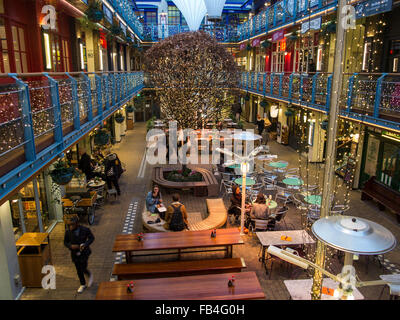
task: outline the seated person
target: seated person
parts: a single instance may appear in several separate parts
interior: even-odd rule
[[[234,184],[233,183],[232,189],[231,204],[229,209],[228,210],[228,214],[233,214],[236,218],[237,221],[241,215],[242,195],[242,194],[238,185]],[[245,204],[246,212],[250,210],[249,209],[248,204]]]
[[[253,219],[268,219],[269,215],[268,214],[268,208],[264,194],[261,192],[259,192],[250,212],[250,218]]]
[[[146,197],[146,206],[147,210],[151,212],[152,214],[156,213],[160,214],[160,218],[165,218],[163,217],[165,213],[160,213],[158,209],[158,207],[162,202],[161,193],[158,186],[154,185],[152,191],[149,191]]]
[[[165,214],[165,219],[166,223],[164,225],[165,228],[170,230],[173,231],[182,231],[187,228],[188,228],[187,212],[185,206],[181,203],[179,202],[180,198],[179,194],[174,194],[172,197],[173,201],[169,207],[167,209],[166,216]]]

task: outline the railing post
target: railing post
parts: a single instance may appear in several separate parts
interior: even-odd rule
[[[292,101],[292,95],[293,79],[294,73],[292,73],[289,77],[289,87],[288,98],[291,103]]]
[[[91,89],[91,83],[90,79],[86,74],[82,72],[82,74],[87,84],[86,91],[87,95],[88,111],[88,115],[87,113],[88,118],[88,122],[92,121],[93,119],[92,101],[91,96],[92,96]]]
[[[247,82],[246,80],[247,87],[246,85],[247,92],[249,88],[249,82],[250,72],[247,72]]]
[[[282,95],[282,84],[283,78],[283,74],[282,72],[279,76],[279,97],[283,96]]]
[[[257,82],[256,89],[257,93],[259,90],[259,73],[256,73]]]
[[[104,81],[102,81],[102,82],[104,86],[102,89],[103,93],[104,91],[105,101],[105,110],[109,109],[110,107],[109,89],[109,81],[108,79],[109,75],[107,74],[106,76],[104,73],[103,78],[104,76]]]
[[[254,74],[252,71],[251,75],[250,79],[251,78],[250,82],[251,80],[250,84],[251,91],[252,89],[253,91],[254,79]]]
[[[115,93],[115,74],[113,73],[114,74],[109,74],[108,78],[109,77],[110,78],[112,83],[111,88],[111,103],[110,107],[111,107],[115,104],[116,100]]]
[[[283,0],[284,4],[283,13],[283,21],[281,22],[285,23],[286,22],[287,6],[287,0]]]
[[[267,7],[267,8],[265,12],[265,31],[267,35],[269,29],[268,26],[269,15],[270,7]]]
[[[60,144],[63,144],[63,133],[62,126],[61,109],[59,96],[59,92],[58,81],[57,81],[48,75],[48,73],[43,73],[47,78],[50,84],[50,87],[51,99],[54,112],[54,126],[55,124],[54,135],[55,141]]]
[[[273,14],[273,25],[275,28],[276,24],[276,11],[277,7],[276,2],[273,6],[274,13]]]
[[[102,118],[103,109],[102,102],[102,87],[101,83],[102,83],[101,77],[96,74],[95,75],[96,88],[97,94],[97,98],[98,104],[97,113],[100,118],[101,120]]]
[[[352,104],[353,88],[355,78],[357,75],[357,73],[354,73],[349,79],[348,87],[347,98],[347,111],[350,112]]]
[[[301,73],[300,75],[300,80],[299,95],[299,101],[302,102],[303,94],[303,77]]]
[[[327,88],[326,103],[326,110],[329,114],[330,107],[331,95],[332,83],[332,79],[333,75],[332,74],[328,76],[327,84]]]
[[[15,80],[18,85],[22,90],[18,92],[19,101],[21,105],[21,118],[23,126],[24,134],[24,139],[25,143],[24,145],[25,157],[28,162],[36,160],[36,155],[35,140],[33,128],[32,114],[31,109],[29,90],[29,86],[25,82],[18,78],[17,79],[17,74],[11,74],[10,72],[9,76]]]
[[[374,110],[373,116],[374,118],[378,118],[379,116],[379,108],[381,100],[382,88],[382,83],[387,73],[383,73],[381,77],[378,78],[377,83],[375,99]]]
[[[265,96],[266,92],[266,79],[267,73],[264,73],[264,74],[263,78],[264,76],[263,83],[263,96]]]
[[[273,93],[273,83],[274,75],[272,72],[270,75],[270,94],[272,97]]]
[[[79,104],[77,92],[77,82],[67,71],[66,74],[69,78],[71,82],[71,86],[73,103],[73,107],[74,119],[73,117],[74,128],[75,130],[79,130],[80,128],[80,119]]]
[[[314,105],[315,103],[316,83],[318,76],[319,73],[317,71],[313,77],[312,82],[312,95],[311,104]]]

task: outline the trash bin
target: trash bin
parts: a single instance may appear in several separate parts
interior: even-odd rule
[[[18,252],[18,259],[21,273],[22,285],[26,287],[42,287],[42,279],[45,275],[41,273],[43,266],[51,264],[51,257],[49,235],[48,233],[25,233],[17,240],[16,244]]]

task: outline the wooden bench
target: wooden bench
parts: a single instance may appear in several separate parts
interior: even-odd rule
[[[206,199],[207,206],[209,214],[207,218],[199,222],[195,223],[189,223],[189,230],[195,231],[204,230],[209,230],[216,229],[221,227],[226,224],[227,218],[227,211],[224,204],[222,198],[216,199]]]
[[[194,189],[194,196],[218,196],[219,190],[218,182],[213,173],[208,170],[201,168],[194,168],[192,169],[202,174],[204,180],[196,182],[179,182],[169,181],[164,178],[164,172],[174,171],[171,169],[165,169],[161,167],[157,167],[153,169],[153,177],[152,179],[154,183],[164,188],[169,189]]]
[[[194,275],[211,274],[234,272],[241,272],[242,268],[246,268],[243,258],[228,258],[226,259],[196,260],[186,261],[178,261],[143,263],[115,264],[112,275],[117,276],[118,280],[129,280],[140,279],[157,278]]]
[[[398,222],[400,223],[400,193],[392,189],[377,181],[375,177],[371,177],[365,184],[364,188],[362,189],[361,200],[369,200],[373,199],[377,201],[380,210],[383,211],[386,207],[395,213],[396,213]]]
[[[222,227],[226,223],[227,219],[227,211],[224,204],[222,198],[216,199],[206,199],[207,207],[209,215],[206,219],[199,221],[188,219],[189,224],[188,226],[190,231],[210,230]],[[145,206],[142,213],[142,222],[144,227],[151,232],[168,232],[169,230],[165,229],[164,226],[165,221],[162,219],[160,223],[154,224],[149,224],[146,222],[156,220],[157,217],[152,217]]]

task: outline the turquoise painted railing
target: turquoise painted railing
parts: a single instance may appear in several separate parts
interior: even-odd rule
[[[372,125],[377,125],[386,128],[400,131],[400,75],[396,74],[358,73],[353,74],[345,74],[340,97],[341,116],[346,117]],[[283,101],[289,103],[318,110],[322,112],[329,113],[329,108],[332,84],[332,74],[328,73],[301,74],[295,73],[272,73],[242,72],[239,87],[243,90],[269,98]]]
[[[62,153],[98,125],[102,125],[103,121],[136,95],[143,87],[143,72],[111,72],[107,73],[42,73],[20,74],[1,74],[0,91],[0,200],[15,188]]]

